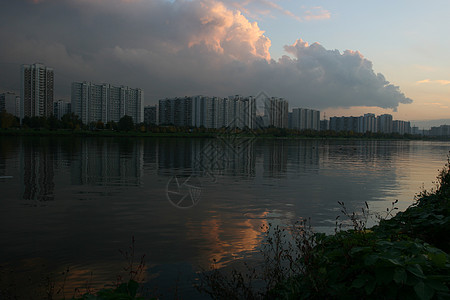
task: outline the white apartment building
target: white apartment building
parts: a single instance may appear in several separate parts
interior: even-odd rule
[[[315,130],[320,130],[320,111],[316,110],[301,108],[294,108],[292,111],[292,121],[291,119],[293,129],[302,130],[308,130],[306,129]]]
[[[72,88],[71,99],[73,112],[78,115],[84,124],[100,121],[106,123],[111,121],[118,122],[123,116],[127,115],[132,117],[134,123],[140,123],[144,121],[144,111],[143,107],[144,99],[144,93],[142,89],[133,89],[126,86],[115,86],[108,84],[97,84],[86,82],[72,82]]]
[[[0,112],[4,110],[8,113],[20,118],[20,96],[19,96],[12,92],[8,92],[0,94]]]
[[[285,99],[281,98],[272,97],[265,100],[265,106],[264,117],[267,121],[269,126],[273,126],[279,128],[288,128],[288,123],[289,119],[288,114],[288,103]]]
[[[48,117],[53,114],[54,81],[54,70],[39,63],[36,63],[32,65],[21,65],[21,85],[20,108],[20,118],[22,119],[27,116],[29,117],[40,116]]]

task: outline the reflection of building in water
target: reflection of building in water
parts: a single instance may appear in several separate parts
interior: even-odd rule
[[[180,172],[183,172],[192,168],[192,160],[194,149],[197,143],[204,142],[206,141],[202,141],[185,138],[181,139],[177,138],[173,139],[171,138],[159,140],[158,147],[158,174],[163,175],[180,175]]]
[[[255,152],[254,148],[255,140],[251,139],[240,138],[238,139],[217,139],[211,140],[198,151],[194,152],[194,168],[196,172],[209,176],[224,175],[229,175],[233,176],[238,175],[251,177],[255,175]]]
[[[288,159],[287,148],[287,144],[285,140],[269,140],[264,144],[263,153],[264,158],[264,162],[263,164],[264,168],[264,172],[263,177],[274,177],[285,174],[287,170],[287,163]]]
[[[201,176],[232,175],[254,176],[255,168],[254,140],[250,139],[221,139],[168,139],[160,140],[158,144],[158,174],[163,175],[181,175],[187,172],[189,176],[192,172]]]
[[[24,141],[24,145],[20,148],[21,164],[21,169],[23,173],[23,199],[30,200],[45,201],[54,200],[54,170],[53,168],[54,154],[48,145],[26,145]]]
[[[144,169],[148,168],[155,169],[157,168],[158,155],[158,151],[159,139],[144,139],[143,141],[142,139],[143,145],[143,167]]]
[[[128,186],[131,185],[140,185],[140,179],[142,176],[143,152],[143,145],[141,140],[131,139],[102,139],[92,140],[81,140],[79,151],[75,154],[74,161],[71,166],[72,184],[121,185]]]
[[[339,162],[344,163],[348,161],[351,166],[360,168],[379,167],[383,165],[393,164],[397,159],[406,156],[408,156],[411,151],[411,143],[408,141],[394,141],[372,140],[366,141],[354,140],[356,141],[334,142],[324,143],[321,147],[321,157],[326,162]]]
[[[318,169],[320,160],[319,149],[321,146],[319,140],[297,140],[289,148],[289,158],[291,162],[291,167],[295,167],[298,171],[302,171],[307,168],[310,171],[315,168]]]

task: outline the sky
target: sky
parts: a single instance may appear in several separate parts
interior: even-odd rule
[[[424,125],[423,120],[450,119],[450,42],[448,38],[450,2],[445,0],[427,1],[367,1],[345,0],[336,1],[252,0],[239,1],[227,0],[22,0],[2,0],[0,4],[0,91],[20,91],[20,65],[39,62],[53,68],[55,73],[55,99],[70,100],[70,84],[75,81],[85,81],[123,85],[144,90],[145,104],[156,104],[160,98],[199,95],[224,97],[237,94],[248,96],[264,92],[268,95],[288,99],[290,108],[301,107],[321,110],[327,116],[358,116],[369,112],[377,114],[390,113],[398,120],[414,120]]]

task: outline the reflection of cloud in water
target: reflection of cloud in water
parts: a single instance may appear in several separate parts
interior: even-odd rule
[[[113,288],[119,276],[121,276],[123,282],[127,282],[129,278],[129,273],[125,272],[123,268],[126,263],[124,260],[112,261],[107,261],[95,263],[88,263],[81,265],[56,265],[54,261],[48,260],[41,257],[23,259],[15,263],[15,265],[7,264],[3,264],[0,269],[0,290],[5,290],[8,284],[11,295],[20,299],[46,299],[49,288],[53,284],[56,299],[79,297],[88,292],[94,292],[104,288]],[[152,266],[146,266],[141,275],[138,282],[145,282],[158,276],[156,274],[152,274],[148,271]],[[27,288],[15,288],[11,290],[11,286],[25,287]]]
[[[202,221],[198,228],[192,224],[187,224],[188,230],[187,234],[189,239],[201,236],[207,241],[207,246],[199,251],[204,252],[202,257],[207,259],[203,264],[215,261],[217,267],[222,267],[236,259],[240,259],[248,253],[256,250],[260,243],[263,226],[267,226],[267,219],[266,221],[267,211],[260,214],[248,214],[246,219],[233,219],[232,215],[228,218],[223,216],[215,216],[208,220]]]

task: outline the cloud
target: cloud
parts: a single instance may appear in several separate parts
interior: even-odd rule
[[[435,80],[426,79],[422,80],[415,82],[418,84],[422,84],[429,83],[443,85],[450,85],[450,80]]]
[[[273,12],[277,13],[281,13],[283,16],[287,16],[301,22],[317,20],[322,20],[331,18],[331,13],[327,10],[319,6],[313,7],[308,8],[303,6],[301,9],[304,12],[300,15],[299,15],[290,10],[286,9],[278,3],[268,0],[249,0],[243,1],[224,0],[230,6],[238,9],[245,14],[250,17],[256,19],[261,19],[261,17],[269,16],[273,18],[275,17]]]
[[[305,11],[305,16],[302,18],[308,21],[313,20],[317,20],[330,19],[331,17],[331,13],[327,10],[326,10],[321,7],[314,7]]]
[[[249,21],[239,10],[229,8],[222,2],[211,0],[186,1],[182,0],[171,2],[160,0],[145,1],[139,0],[48,0],[37,3],[10,0],[8,5],[0,4],[0,39],[8,42],[6,47],[0,47],[0,64],[4,71],[0,75],[0,89],[19,88],[19,64],[41,62],[54,68],[57,97],[69,97],[71,81],[81,81],[106,82],[144,88],[147,103],[155,103],[159,98],[200,94],[226,96],[234,94],[255,95],[262,90],[273,96],[283,97],[289,100],[291,107],[306,107],[322,109],[332,107],[373,106],[395,109],[401,103],[412,103],[398,87],[388,82],[383,75],[373,71],[372,63],[357,51],[328,50],[317,43],[309,44],[300,39],[291,45],[285,46],[286,55],[278,59],[270,58],[271,41],[257,23]]]
[[[426,102],[428,103],[423,103],[423,105],[428,106],[436,106],[440,108],[444,108],[444,109],[448,108],[448,106],[444,104],[437,102]]]

